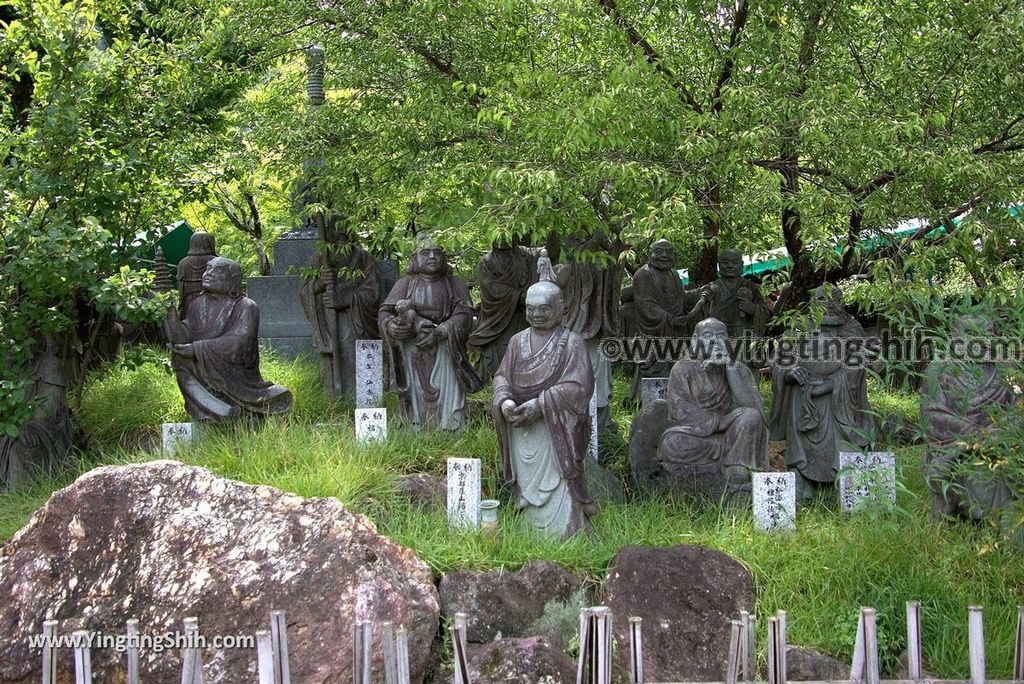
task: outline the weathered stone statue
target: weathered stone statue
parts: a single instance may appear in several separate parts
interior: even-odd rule
[[[410,260],[406,276],[398,281],[380,307],[378,321],[389,364],[389,389],[400,395],[403,416],[417,429],[438,424],[444,430],[460,430],[467,422],[466,395],[480,390],[484,383],[469,363],[467,352],[467,340],[472,322],[472,306],[468,289],[462,280],[453,276],[442,248],[427,237],[421,239]],[[417,324],[408,311],[432,324],[426,327]]]
[[[303,283],[300,295],[302,304],[313,331],[313,343],[320,359],[322,385],[329,395],[336,396],[355,393],[355,341],[361,339],[375,339],[379,338],[377,318],[381,295],[378,263],[367,251],[355,244],[340,222],[340,217],[336,215],[330,218],[323,233],[328,247],[310,260],[310,268],[319,268],[319,276]]]
[[[517,508],[524,509],[531,524],[543,533],[568,539],[586,526],[586,519],[598,510],[588,493],[584,461],[590,437],[589,401],[594,388],[594,380],[586,345],[580,336],[562,325],[564,301],[545,255],[540,258],[540,281],[529,288],[526,298],[526,316],[531,327],[513,336],[494,379],[492,412],[501,443],[503,470],[506,481],[515,484]]]
[[[264,415],[285,413],[291,408],[293,397],[288,389],[265,380],[260,375],[258,342],[259,312],[256,303],[242,294],[242,277],[239,263],[218,256],[208,263],[202,279],[203,292],[191,301],[183,317],[172,306],[164,326],[172,348],[172,363],[179,387],[185,399],[185,408],[193,421],[220,423],[229,422],[245,414]]]
[[[44,336],[33,361],[32,384],[26,391],[26,400],[38,402],[34,415],[20,430],[16,437],[0,436],[0,492],[14,489],[35,472],[65,457],[71,445],[71,427],[66,399],[68,383],[67,373],[56,342],[52,337]]]
[[[699,300],[691,313],[694,321],[713,316],[727,325],[730,337],[739,338],[747,331],[755,335],[763,335],[765,324],[770,312],[756,285],[743,277],[743,258],[741,253],[733,248],[721,253],[719,260],[719,279],[700,288]]]
[[[846,340],[863,338],[863,328],[844,310],[841,292],[835,285],[827,284],[812,291],[812,306],[824,306],[825,312],[820,324],[801,334],[797,342],[803,338],[807,359],[794,355],[793,364],[778,365],[773,370],[773,407],[769,423],[772,440],[786,440],[786,463],[797,475],[798,499],[807,500],[813,497],[813,485],[833,485],[838,469],[838,454],[842,451],[866,451],[874,441],[875,425],[868,401],[865,366],[849,363],[854,359],[844,358]]]
[[[510,337],[527,327],[525,312],[525,300],[527,289],[536,279],[535,266],[538,250],[505,242],[494,242],[492,250],[480,259],[477,266],[477,275],[481,296],[477,321],[468,340],[469,346],[479,350],[481,370],[488,376],[493,375],[502,360]]]
[[[693,295],[683,288],[676,267],[676,250],[668,240],[659,240],[651,246],[648,263],[636,271],[633,277],[633,297],[638,335],[654,338],[683,338],[691,332],[688,313],[694,304]],[[630,393],[630,402],[635,405],[640,402],[641,378],[668,377],[673,361],[651,358],[636,365]]]
[[[583,251],[603,253],[614,259],[621,252],[622,244],[618,237],[610,238],[603,232],[599,231],[589,239],[576,235],[568,236],[563,243],[569,259],[556,268],[557,284],[563,293],[566,309],[564,324],[566,328],[578,334],[585,341],[593,368],[596,388],[599,426],[601,430],[617,430],[617,426],[611,419],[608,408],[612,393],[611,362],[600,354],[600,339],[605,336],[616,336],[620,335],[619,304],[622,270],[617,262],[607,265],[581,261],[575,256]]]
[[[921,417],[929,447],[925,457],[924,474],[932,495],[934,513],[960,516],[976,520],[995,514],[1005,514],[1005,508],[1023,493],[1013,493],[1002,478],[984,465],[970,466],[979,459],[970,449],[979,442],[985,432],[1000,429],[993,422],[993,414],[1019,403],[1020,398],[1003,375],[1006,367],[994,362],[965,363],[957,361],[932,361],[926,369],[921,402]],[[963,316],[958,319],[955,332],[961,338],[990,339],[995,333],[990,321],[980,316]]]
[[[198,231],[191,236],[189,244],[189,252],[178,264],[176,272],[180,296],[179,308],[182,313],[187,312],[189,303],[202,292],[202,279],[208,262],[217,256],[214,236],[208,232]]]
[[[691,357],[682,359],[672,367],[667,390],[669,427],[663,434],[658,449],[658,460],[669,473],[695,466],[716,464],[728,485],[730,494],[750,486],[750,471],[768,469],[767,432],[763,404],[753,372],[745,365],[729,358],[726,346],[728,334],[725,324],[714,318],[707,318],[696,325]]]

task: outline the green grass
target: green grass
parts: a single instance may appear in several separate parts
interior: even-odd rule
[[[933,524],[928,520],[929,500],[920,472],[921,448],[902,449],[898,454],[900,491],[896,507],[886,512],[847,519],[831,503],[819,502],[800,513],[796,535],[755,534],[747,511],[727,508],[696,508],[666,500],[633,497],[624,505],[605,505],[595,519],[593,533],[565,543],[539,537],[523,527],[519,518],[503,506],[499,538],[448,533],[443,511],[423,512],[393,494],[394,477],[414,473],[443,474],[448,456],[479,457],[484,463],[484,495],[498,495],[498,444],[486,415],[475,415],[468,430],[454,436],[437,433],[418,438],[392,421],[390,439],[382,446],[365,447],[355,444],[350,404],[324,399],[318,389],[318,370],[307,362],[290,363],[267,355],[263,365],[264,376],[291,387],[297,397],[294,411],[286,418],[269,420],[256,427],[211,431],[199,442],[180,450],[178,459],[245,482],[271,485],[306,496],[330,496],[369,516],[384,534],[415,551],[438,574],[452,568],[515,568],[532,559],[550,559],[584,576],[595,590],[618,549],[627,544],[662,546],[699,543],[733,555],[753,573],[758,591],[757,613],[763,618],[779,609],[787,609],[790,641],[849,659],[860,605],[877,608],[883,668],[892,670],[905,647],[904,601],[921,600],[926,668],[939,677],[963,677],[967,674],[966,621],[968,605],[984,604],[989,676],[1010,675],[1016,606],[1024,602],[1024,554],[1001,547],[990,529],[967,524]],[[154,364],[131,370],[112,370],[91,378],[77,423],[86,448],[63,474],[53,475],[16,494],[0,496],[0,539],[10,538],[54,490],[95,465],[155,460],[161,421],[186,419],[173,377]],[[913,418],[914,398],[872,389],[872,400],[882,396],[902,417]],[[623,440],[613,446],[612,467],[620,473],[628,467]],[[627,435],[630,413],[615,407],[614,415]],[[617,377],[616,402],[624,395],[629,383]],[[388,409],[398,412],[393,397],[387,398]],[[314,423],[338,423],[336,427],[317,427]],[[484,392],[473,400],[487,401]]]

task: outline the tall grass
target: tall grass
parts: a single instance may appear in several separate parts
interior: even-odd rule
[[[989,674],[1004,678],[1010,673],[1016,605],[1024,602],[1024,554],[1001,547],[991,529],[966,523],[938,524],[930,522],[928,494],[920,474],[921,448],[904,449],[898,453],[899,497],[892,510],[847,518],[829,501],[820,501],[799,513],[796,534],[768,535],[754,532],[748,509],[693,506],[665,499],[633,496],[625,504],[605,505],[594,519],[592,532],[565,543],[535,535],[508,505],[502,505],[498,538],[448,532],[444,511],[418,509],[394,493],[395,477],[415,473],[443,475],[449,455],[482,459],[485,496],[499,496],[498,442],[485,412],[477,410],[467,431],[416,436],[392,419],[388,441],[381,445],[366,446],[355,443],[351,404],[322,397],[317,369],[311,362],[288,362],[267,354],[263,364],[264,376],[292,388],[297,400],[291,415],[250,426],[205,431],[198,442],[180,448],[177,459],[244,482],[267,484],[305,496],[334,497],[373,520],[383,534],[412,549],[438,574],[453,568],[516,568],[535,558],[555,561],[584,577],[599,601],[601,578],[622,546],[700,544],[729,553],[752,572],[757,588],[757,613],[764,617],[782,608],[788,611],[790,641],[849,659],[860,605],[878,609],[882,668],[892,671],[906,646],[903,622],[904,601],[921,600],[926,669],[940,677],[964,677],[967,671],[966,618],[968,605],[984,604]],[[113,370],[91,377],[77,424],[87,448],[63,472],[51,474],[19,493],[0,496],[0,539],[10,538],[54,490],[95,465],[138,462],[157,458],[160,422],[186,419],[174,379],[154,364],[131,370]],[[617,472],[626,468],[624,440],[607,440]],[[892,393],[891,406],[904,415],[910,413],[914,398]],[[626,436],[630,414],[617,406],[612,410]],[[625,395],[626,381],[616,380],[616,399]],[[391,396],[385,401],[393,417],[398,409]],[[483,392],[472,399],[485,406],[488,398]]]

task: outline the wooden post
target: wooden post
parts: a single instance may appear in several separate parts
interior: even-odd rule
[[[787,649],[788,645],[787,626],[787,616],[785,610],[779,610],[776,615],[778,626],[777,656],[778,670],[778,680],[779,684],[786,684],[788,675],[787,668]]]
[[[128,619],[126,625],[126,629],[128,641],[128,647],[126,652],[127,664],[127,684],[139,684],[140,668],[139,638],[140,638],[139,619]]]
[[[737,684],[738,676],[738,672],[740,668],[741,632],[741,621],[735,620],[731,622],[730,642],[726,666],[726,684]]]
[[[42,652],[42,684],[56,684],[57,680],[57,650],[55,647],[57,621],[53,620],[48,620],[43,622],[43,628],[42,633],[44,638],[44,642]]]
[[[971,684],[985,684],[985,659],[984,644],[983,611],[982,606],[970,606],[968,618],[970,671]]]
[[[593,623],[591,627],[594,660],[593,661],[592,680],[593,684],[611,684],[612,617],[611,609],[602,605],[591,609]]]
[[[744,664],[746,670],[745,681],[752,683],[756,680],[757,652],[756,614],[751,613],[747,615],[746,637],[747,658]]]
[[[778,650],[779,632],[778,617],[769,617],[768,650],[768,684],[780,684],[779,677],[779,663]]]
[[[457,621],[449,627],[449,632],[451,636],[452,642],[454,666],[454,684],[471,684],[466,651],[466,647],[461,627]]]
[[[1018,607],[1018,617],[1016,633],[1013,679],[1017,682],[1024,682],[1024,606]]]
[[[578,666],[576,684],[586,684],[585,678],[590,651],[590,643],[591,639],[590,628],[590,608],[585,607],[581,609],[580,623],[579,654]]]
[[[89,633],[85,631],[76,631],[72,634],[74,641],[75,677],[76,684],[92,684],[91,661],[91,652],[88,644],[89,640]]]
[[[865,664],[864,657],[864,609],[862,606],[858,619],[855,641],[852,657],[850,679],[854,681],[863,681]]]
[[[383,654],[384,658],[385,680],[385,684],[398,684],[398,678],[397,655],[395,645],[395,640],[394,627],[392,622],[384,622],[382,626]]]
[[[908,642],[908,677],[916,681],[921,679],[922,673],[921,633],[920,612],[920,604],[916,601],[907,601],[906,606],[907,636]]]
[[[634,616],[629,618],[630,628],[630,640],[631,684],[644,684],[642,640],[642,618]]]
[[[400,626],[397,630],[396,635],[396,649],[398,673],[398,684],[410,684],[409,656],[407,631],[404,626]]]
[[[879,665],[876,620],[876,611],[872,608],[863,608],[862,612],[864,625],[864,678],[865,684],[879,684],[880,678],[880,669]]]
[[[271,630],[270,628],[273,657],[274,684],[290,684],[290,669],[286,619],[284,611],[271,611]]]
[[[275,665],[275,656],[271,632],[267,630],[256,631],[258,674],[258,678],[259,684],[275,684],[275,679],[277,672]]]
[[[354,625],[353,630],[353,684],[371,684],[371,661],[370,657],[372,645],[372,624],[368,622],[361,622]]]
[[[186,645],[183,651],[182,684],[203,684],[202,655],[199,643],[199,631],[197,618],[189,617],[184,620],[184,632],[186,639]]]

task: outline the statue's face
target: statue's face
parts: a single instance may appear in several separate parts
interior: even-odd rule
[[[675,250],[671,244],[659,242],[654,244],[651,248],[649,263],[652,267],[661,270],[667,270],[672,269],[675,265]]]
[[[435,275],[440,274],[444,269],[445,263],[445,257],[443,249],[439,247],[430,247],[420,251],[421,264],[423,272],[429,275]]]
[[[720,256],[719,263],[719,276],[727,278],[741,277],[743,270],[743,259],[741,254],[736,250],[728,250]]]
[[[699,348],[707,358],[716,359],[723,359],[727,358],[727,342],[728,338],[727,331],[724,326],[718,326],[706,325],[698,327],[696,334],[699,344]]]
[[[564,305],[561,293],[540,291],[532,287],[528,291],[525,303],[527,320],[531,327],[540,331],[552,330],[561,323]]]
[[[846,311],[842,301],[841,291],[833,286],[826,285],[812,290],[811,305],[813,309],[824,309],[823,327],[834,326],[841,326],[846,318]]]
[[[220,259],[213,259],[207,265],[202,278],[202,286],[204,291],[214,294],[226,295],[231,293],[233,288],[232,277],[228,261]]]

